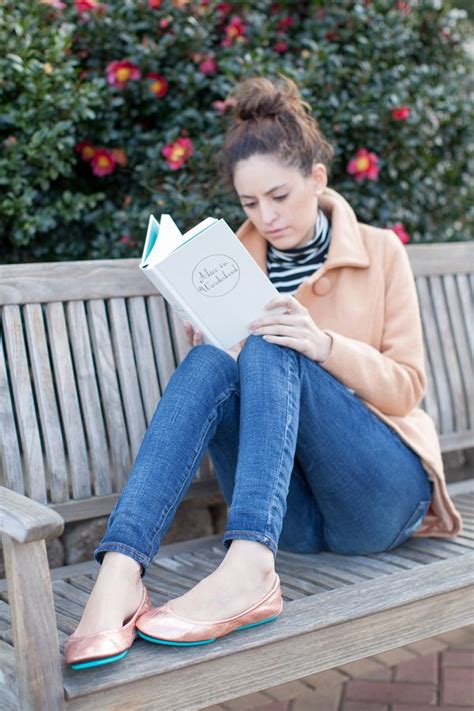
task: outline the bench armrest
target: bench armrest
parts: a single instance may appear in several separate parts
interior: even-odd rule
[[[45,505],[0,485],[0,532],[6,534],[19,543],[53,539],[61,535],[64,528],[64,519],[56,512]]]

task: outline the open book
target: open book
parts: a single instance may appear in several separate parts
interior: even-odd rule
[[[169,214],[162,214],[159,222],[150,214],[142,259],[139,266],[181,318],[190,321],[194,328],[202,332],[204,342],[227,350],[249,335],[248,324],[265,313],[264,306],[279,293],[224,219],[207,218],[182,235]],[[283,313],[286,308],[278,306],[271,313]]]

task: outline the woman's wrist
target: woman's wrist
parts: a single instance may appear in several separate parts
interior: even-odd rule
[[[331,352],[333,340],[329,334],[324,334],[324,340],[322,346],[320,347],[318,356],[315,360],[321,363],[325,361],[329,356]]]

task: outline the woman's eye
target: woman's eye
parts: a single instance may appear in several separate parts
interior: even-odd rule
[[[286,194],[282,196],[275,196],[274,200],[282,201],[286,199],[288,195]],[[241,206],[244,208],[253,208],[257,204],[253,203],[251,204],[247,204]]]
[[[285,199],[286,199],[287,195],[282,195],[284,196],[276,196],[275,199],[281,201]]]

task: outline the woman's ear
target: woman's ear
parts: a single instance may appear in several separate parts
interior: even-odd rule
[[[314,163],[312,167],[312,177],[315,195],[320,195],[324,190],[327,186],[328,180],[327,175],[327,171],[325,165],[321,163]]]

